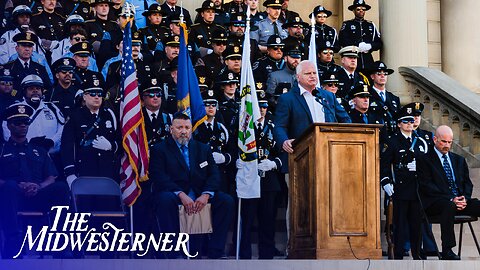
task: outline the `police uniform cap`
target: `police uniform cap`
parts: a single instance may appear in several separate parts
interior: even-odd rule
[[[266,98],[266,94],[264,90],[256,90],[257,98],[259,107],[264,108],[268,108],[268,100]]]
[[[90,76],[86,77],[86,81],[84,81],[83,86],[84,87],[83,91],[86,92],[97,92],[101,91],[102,92],[104,91],[103,86],[104,88],[104,83],[103,78],[99,77],[97,74],[93,74]]]
[[[139,86],[140,90],[142,93],[151,92],[156,93],[158,92],[162,94],[162,98],[163,96],[163,90],[160,85],[160,81],[156,78],[147,78],[149,79],[142,80]]]
[[[150,5],[148,9],[141,14],[146,17],[147,17],[152,14],[159,14],[163,16],[164,16],[167,14],[162,10],[160,5],[156,3],[155,3],[151,5]]]
[[[367,11],[368,10],[372,9],[371,8],[371,6],[367,4],[366,3],[364,0],[354,0],[352,6],[351,4],[348,8],[348,10],[352,11],[356,8],[359,7],[365,7]]]
[[[179,47],[180,45],[180,36],[176,35],[171,35],[167,37],[165,41],[165,46]]]
[[[91,0],[90,2],[90,6],[93,7],[94,7],[98,4],[105,3],[110,4],[108,5],[112,6],[115,4],[110,0]]]
[[[335,52],[337,52],[331,41],[327,40],[323,40],[317,39],[316,42],[316,47],[317,53],[319,53],[326,49],[330,49],[334,51]]]
[[[174,71],[178,69],[178,56],[177,56],[173,58],[168,65],[166,69],[169,71]]]
[[[209,76],[208,77],[207,69],[196,68],[195,72],[197,76],[199,87],[206,89],[208,89],[212,86],[212,82]]]
[[[406,108],[411,108],[414,116],[420,116],[422,113],[424,109],[424,104],[419,102],[412,102],[414,103],[410,103],[404,106]]]
[[[19,5],[13,9],[12,14],[13,17],[18,16],[24,14],[26,14],[31,15],[32,13],[31,9],[26,5]]]
[[[283,47],[285,45],[282,40],[280,36],[278,35],[272,35],[268,38],[266,46],[269,47]]]
[[[168,24],[175,23],[173,24],[177,24],[181,22],[180,15],[181,14],[176,14],[169,16],[168,20]]]
[[[84,18],[77,14],[73,14],[75,15],[71,15],[67,18],[65,23],[71,25],[75,24],[82,25],[86,22],[85,21]]]
[[[352,98],[359,96],[360,97],[370,97],[371,95],[369,91],[368,85],[363,83],[357,83],[352,90],[349,95]]]
[[[338,83],[339,81],[336,73],[331,71],[327,71],[323,73],[320,80],[321,82],[321,84],[334,83]]]
[[[300,58],[302,57],[302,53],[299,47],[297,46],[288,46],[284,48],[284,54],[293,58]]]
[[[281,8],[284,1],[282,0],[266,0],[263,4],[263,6],[267,7],[276,8]]]
[[[228,24],[229,25],[242,26],[246,26],[246,18],[245,14],[241,13],[243,14],[233,14],[230,16],[230,20]]]
[[[93,49],[92,45],[90,43],[86,42],[79,42],[70,47],[70,51],[75,55],[84,56],[90,56]]]
[[[406,119],[413,120],[415,115],[414,113],[414,109],[412,107],[408,106],[404,106],[397,112],[396,117],[397,115],[397,122],[399,122],[402,120]]]
[[[34,46],[36,41],[38,41],[38,38],[34,33],[30,32],[22,32],[17,34],[13,37],[13,41],[17,43],[17,44],[21,44],[30,46]]]
[[[37,86],[43,88],[44,84],[42,79],[38,75],[32,74],[25,76],[21,82],[21,87],[24,89],[31,86]]]
[[[220,75],[216,83],[219,85],[224,85],[234,83],[239,83],[239,80],[237,75],[230,71],[229,71]]]
[[[209,90],[202,92],[202,97],[204,104],[207,103],[211,103],[209,104],[216,102],[214,103],[218,103],[217,99],[216,99],[214,91],[210,89],[211,90]]]
[[[394,71],[393,69],[389,69],[384,62],[380,61],[377,61],[372,64],[371,64],[370,68],[368,68],[366,73],[371,74],[372,74],[379,71],[383,71],[387,73],[389,75],[393,73],[394,73]]]
[[[33,115],[34,111],[34,109],[30,106],[26,104],[20,103],[15,103],[7,107],[3,113],[3,119],[9,121],[7,120],[12,120],[16,118],[29,118]]]
[[[312,14],[315,16],[319,14],[320,13],[325,13],[329,18],[332,14],[332,12],[328,10],[324,7],[322,5],[316,6],[313,10],[313,11],[310,15],[311,18]]]
[[[296,16],[291,19],[292,20],[287,20],[282,26],[283,29],[287,29],[289,27],[294,27],[299,26],[303,28],[307,28],[309,25],[309,24],[303,21],[299,16]]]
[[[212,43],[217,43],[221,42],[225,43],[227,40],[227,32],[222,29],[216,29],[212,34],[212,39],[211,37]]]
[[[138,30],[136,31],[132,31],[132,46],[141,46],[142,42],[141,39],[141,35],[139,31]]]
[[[206,10],[215,10],[216,8],[213,2],[209,0],[207,0],[203,2],[201,7],[196,9],[196,12],[200,13]]]
[[[11,70],[7,68],[0,68],[0,81],[13,81],[13,78]]]
[[[242,57],[242,49],[240,46],[236,45],[232,46],[227,46],[227,48],[223,51],[222,55],[226,61],[226,59],[234,58],[238,58],[237,59]]]
[[[76,65],[76,63],[74,59],[69,57],[62,57],[64,58],[60,58],[57,60],[52,64],[52,69],[55,71],[53,72],[66,71],[70,71],[74,69]]]
[[[339,52],[339,53],[341,56],[342,57],[358,57],[359,50],[357,46],[345,46],[347,47],[343,47]]]

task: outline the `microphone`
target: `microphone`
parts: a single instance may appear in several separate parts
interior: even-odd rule
[[[322,105],[323,109],[324,113],[325,112],[325,108],[327,108],[333,116],[336,122],[336,115],[334,111],[333,111],[331,107],[325,105],[323,101],[326,101],[325,98],[320,95],[320,91],[316,88],[312,91],[312,95],[315,97],[315,101]]]

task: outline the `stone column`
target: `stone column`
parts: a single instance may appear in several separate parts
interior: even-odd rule
[[[480,33],[477,19],[480,8],[480,1],[476,0],[465,0],[461,1],[447,0],[441,0],[441,19],[442,51],[442,71],[476,93],[480,93],[480,60],[476,53],[480,47]]]
[[[389,76],[388,80],[387,89],[400,97],[402,105],[411,102],[410,96],[407,90],[407,84],[398,72],[398,68],[402,66],[428,66],[427,19],[427,7],[426,0],[384,0],[379,1],[381,34],[383,42],[383,48],[381,54],[381,58],[389,68],[395,69],[395,73]]]

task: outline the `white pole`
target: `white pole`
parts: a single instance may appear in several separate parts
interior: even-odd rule
[[[239,260],[240,239],[241,237],[241,201],[242,201],[240,197],[239,199],[238,207],[237,224],[237,233],[236,250],[236,260]]]

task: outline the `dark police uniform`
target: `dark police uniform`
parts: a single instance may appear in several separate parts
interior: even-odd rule
[[[82,88],[83,86],[90,78],[95,77],[99,79],[101,84],[104,85],[104,79],[102,74],[98,72],[92,71],[87,68],[82,68],[76,67],[72,81],[77,87]],[[87,56],[91,57],[92,51],[93,49],[91,44],[87,42],[79,42],[72,46],[70,50],[74,55]]]
[[[286,65],[285,61],[283,56],[280,60],[275,60],[268,55],[261,58],[256,62],[252,65],[252,69],[255,81],[257,85],[257,90],[266,90],[267,80],[270,73],[280,70],[284,69]],[[283,48],[284,44],[279,36],[273,34],[268,40],[267,47],[279,47]]]
[[[409,140],[400,131],[389,138],[381,153],[381,170],[380,170],[382,186],[392,183],[394,187],[393,199],[394,201],[394,212],[393,216],[394,232],[394,243],[395,249],[394,253],[395,259],[403,259],[404,245],[409,233],[413,259],[419,259],[419,253],[421,234],[421,210],[417,191],[418,187],[417,172],[408,170],[407,165],[420,156],[428,152],[427,144],[422,138],[417,136],[413,132]],[[403,119],[413,121],[413,116],[412,111],[407,108],[402,108],[398,115],[398,122]]]
[[[121,37],[121,31],[119,27],[116,22],[107,20],[103,20],[97,17],[94,18],[96,19],[88,20],[85,23],[85,27],[90,40],[90,42],[99,41],[101,41],[105,32],[109,32],[112,37],[117,34],[118,36],[119,32]]]
[[[140,34],[140,39],[143,43],[143,47],[151,51],[154,51],[159,41],[163,42],[170,34],[170,29],[161,24],[157,25],[152,24],[147,22],[147,26],[143,28],[139,29]],[[148,17],[152,14],[161,14],[163,19],[166,14],[161,8],[159,4],[152,4],[146,11],[141,14],[146,17],[148,21]]]
[[[92,18],[93,18],[93,12],[91,12],[90,8],[89,3],[81,0],[62,0],[60,1],[62,8],[62,14],[67,17],[75,14],[81,16],[84,20],[88,20]]]
[[[226,31],[223,26],[221,26],[213,22],[209,24],[202,19],[198,24],[194,24],[190,27],[189,38],[189,43],[194,44],[199,48],[213,48],[211,47],[213,33],[216,31]],[[197,12],[202,12],[202,11],[211,9],[215,10],[213,2],[205,1],[200,8],[196,9]]]
[[[47,13],[46,11],[42,11],[32,16],[31,20],[31,24],[34,28],[36,33],[41,39],[52,40],[56,40],[61,41],[64,37],[64,31],[65,17],[55,11],[51,13]]]
[[[383,124],[383,120],[376,115],[368,112],[363,113],[354,108],[353,109],[347,108],[350,109],[349,114],[350,117],[352,121],[352,123],[371,124]],[[350,99],[352,99],[356,97],[370,97],[369,89],[367,85],[363,84],[358,84],[353,90],[350,95]]]
[[[219,55],[214,52],[203,57],[197,61],[197,65],[204,65],[205,67],[208,71],[208,77],[213,80],[214,77],[215,79],[216,74],[218,74],[224,64],[224,57],[226,56]],[[212,43],[222,43],[226,44],[227,40],[227,35],[225,31],[223,30],[218,30],[213,33],[212,38]]]

